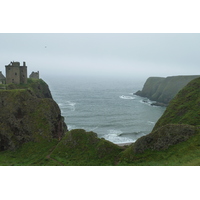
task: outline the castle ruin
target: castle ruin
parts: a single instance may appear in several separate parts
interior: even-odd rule
[[[29,78],[38,79],[39,79],[39,71],[35,72],[32,72],[29,76]]]
[[[25,62],[24,61],[22,66],[20,66],[20,62],[13,62],[15,61],[11,62],[9,63],[11,64],[5,65],[6,77],[3,75],[1,71],[0,72],[0,84],[13,84],[11,83],[18,84],[27,84],[27,67]],[[32,72],[28,78],[39,79],[39,71],[35,72]]]
[[[10,83],[21,84],[27,84],[27,67],[25,62],[24,61],[22,66],[20,66],[20,62],[13,62],[15,61],[12,62],[8,65],[5,66],[6,70],[6,84],[12,84]]]

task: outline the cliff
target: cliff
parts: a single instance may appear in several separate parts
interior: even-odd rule
[[[39,142],[41,138],[49,141],[52,139],[61,139],[67,129],[62,116],[59,108],[57,104],[52,98],[51,93],[47,85],[44,81],[40,80],[31,80],[30,78],[28,84],[23,84],[19,85],[11,84],[6,86],[7,89],[0,90],[0,110],[1,108],[0,117],[0,150],[5,150],[7,149],[14,150],[21,146],[24,143],[31,141]]]
[[[158,128],[170,123],[177,124],[187,124],[195,126],[200,125],[200,78],[198,78],[193,80],[184,87],[176,96],[170,103],[169,105],[159,120],[158,120],[153,129],[154,130],[158,129]]]
[[[163,78],[161,77],[152,77],[148,78],[143,87],[142,91],[137,91],[135,94],[139,96],[146,97],[153,101],[157,101],[156,105],[162,105],[167,106],[171,100],[175,97],[178,92],[192,80],[199,77],[200,76],[172,76],[170,77]]]
[[[191,164],[191,161],[195,163],[200,162],[195,156],[200,154],[200,148],[199,150],[200,142],[200,102],[200,78],[196,78],[190,82],[182,89],[178,93],[175,97],[169,104],[164,113],[155,125],[151,133],[147,135],[140,138],[133,144],[124,152],[122,157],[129,160],[134,160],[148,155],[156,158],[160,157],[159,160],[166,159],[166,156],[172,163],[171,157],[179,155],[178,159],[176,162],[180,160],[184,163],[184,160],[187,155],[187,162]]]

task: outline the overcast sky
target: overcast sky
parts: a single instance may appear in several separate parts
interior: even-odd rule
[[[99,33],[46,33],[9,33],[0,33],[0,70],[5,74],[4,66],[8,64],[12,61],[26,62],[29,74],[33,71],[40,71],[41,75],[49,76],[55,74],[59,76],[79,75],[84,76],[96,76],[129,77],[135,78],[139,77],[160,76],[185,75],[192,75],[200,74],[199,68],[200,62],[200,34],[196,34],[182,33],[178,34],[150,33]]]

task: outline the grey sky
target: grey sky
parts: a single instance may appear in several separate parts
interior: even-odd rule
[[[5,34],[1,33],[0,36],[0,70],[4,72],[4,66],[12,61],[17,61],[21,62],[26,61],[29,71],[40,71],[41,76],[45,74],[45,76],[56,74],[60,76],[75,75],[87,76],[85,75],[96,76],[131,77],[135,78],[139,77],[146,78],[150,76],[160,76],[183,75],[200,74],[199,70],[200,60],[199,52],[200,48],[200,34],[166,34],[160,33],[152,34],[145,33],[141,34],[137,33],[98,33],[79,33],[73,34],[73,33],[31,34],[13,34],[15,33]]]

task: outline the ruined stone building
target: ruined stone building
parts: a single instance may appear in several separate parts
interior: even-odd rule
[[[35,72],[32,72],[29,77],[29,78],[38,79],[39,79],[39,71]]]
[[[21,83],[26,84],[27,82],[27,67],[25,62],[23,62],[23,66],[20,66],[20,62],[11,62],[10,64],[5,66],[6,70],[6,84],[15,83],[15,84],[19,84]]]
[[[6,83],[6,79],[4,75],[3,75],[1,71],[0,72],[0,84],[5,84]]]

